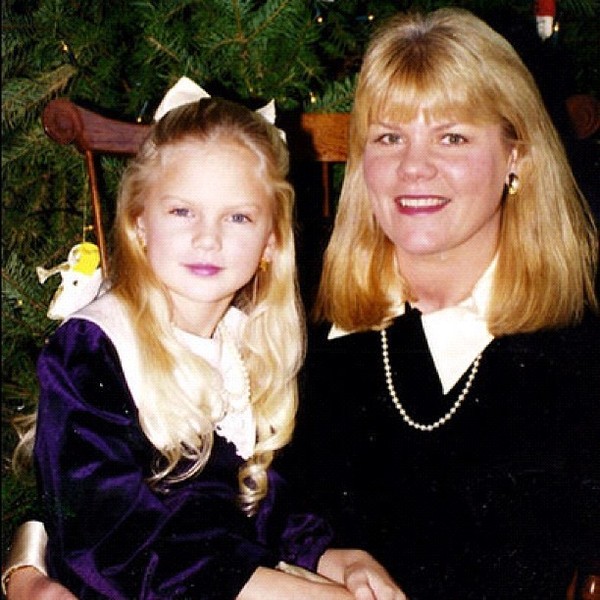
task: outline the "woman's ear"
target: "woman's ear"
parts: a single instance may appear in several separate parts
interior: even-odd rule
[[[508,166],[509,173],[516,173],[517,171],[518,157],[518,151],[516,147],[513,147],[513,148],[510,153],[509,157]]]
[[[143,213],[136,218],[136,222],[135,229],[138,240],[142,248],[146,248],[146,234],[145,223]]]

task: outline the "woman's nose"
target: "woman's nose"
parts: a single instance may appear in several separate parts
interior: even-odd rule
[[[407,144],[400,154],[397,169],[399,176],[406,181],[410,181],[422,179],[428,179],[434,176],[437,172],[437,168],[431,151],[425,143],[416,141]]]

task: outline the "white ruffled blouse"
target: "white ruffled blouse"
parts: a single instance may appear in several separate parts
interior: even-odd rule
[[[248,398],[248,384],[243,369],[240,364],[240,357],[227,341],[222,339],[218,328],[213,338],[205,338],[176,329],[176,337],[195,354],[203,358],[221,374],[227,404],[224,417],[216,424],[216,432],[236,446],[237,454],[246,460],[252,456],[255,447],[256,431],[256,424],[253,411]],[[233,343],[237,343],[238,337],[246,317],[240,310],[231,307],[223,317],[223,321],[227,329],[233,336]]]

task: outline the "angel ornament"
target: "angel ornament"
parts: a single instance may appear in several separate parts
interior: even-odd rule
[[[48,318],[55,320],[63,320],[70,315],[85,306],[97,296],[100,290],[103,280],[98,247],[94,244],[89,242],[82,242],[72,247],[69,253],[67,261],[49,269],[44,268],[40,266],[36,269],[39,281],[43,284],[48,278],[60,272],[62,281],[51,300],[47,314]]]

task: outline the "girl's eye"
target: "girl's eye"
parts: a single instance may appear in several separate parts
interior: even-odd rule
[[[443,136],[443,142],[452,145],[457,145],[461,144],[466,143],[466,139],[463,135],[456,133],[448,133]]]
[[[241,213],[231,214],[230,220],[235,223],[242,223],[249,222],[250,218],[246,215]]]
[[[169,214],[171,214],[177,217],[187,217],[191,216],[191,213],[190,209],[186,208],[174,208],[169,211]]]

